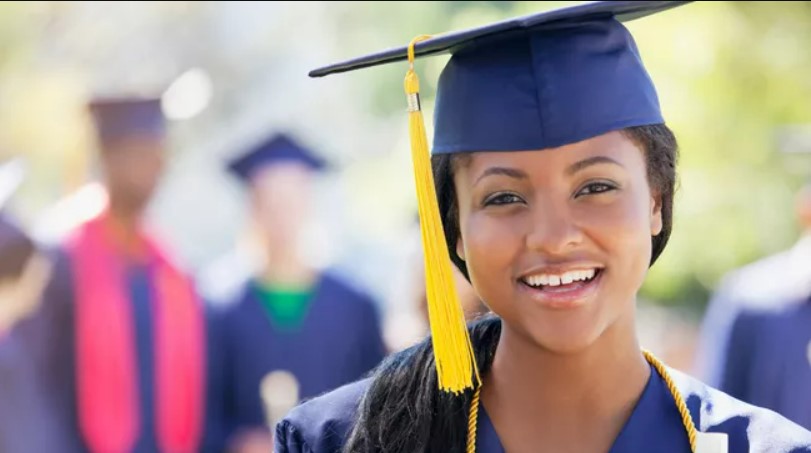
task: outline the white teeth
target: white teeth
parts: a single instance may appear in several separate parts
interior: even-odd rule
[[[567,285],[577,281],[588,281],[592,279],[596,273],[596,269],[589,269],[587,270],[570,271],[561,275],[543,274],[538,274],[525,277],[524,280],[527,284],[534,287]]]

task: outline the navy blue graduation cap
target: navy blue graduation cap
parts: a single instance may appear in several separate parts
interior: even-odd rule
[[[589,3],[525,16],[475,28],[432,37],[424,36],[414,38],[409,45],[353,59],[314,70],[309,75],[315,77],[407,60],[405,86],[409,117],[412,153],[423,242],[430,322],[439,387],[457,394],[475,386],[479,379],[462,311],[455,292],[449,254],[439,215],[419,97],[419,84],[413,61],[418,57],[448,53],[452,55],[439,78],[434,116],[433,154],[466,152],[542,150],[577,142],[615,130],[664,122],[655,87],[645,68],[633,38],[623,23],[687,3],[683,1],[615,1]]]
[[[95,123],[98,136],[102,144],[109,144],[121,139],[144,136],[158,137],[164,135],[166,126],[160,98],[100,98],[90,101],[89,108]]]
[[[575,142],[621,128],[663,122],[655,88],[643,65],[631,33],[620,23],[672,8],[688,2],[680,1],[617,1],[591,3],[534,14],[472,29],[440,35],[416,44],[414,48],[416,57],[448,53],[453,55],[439,78],[435,108],[434,154],[470,151],[528,150],[549,148]],[[309,74],[315,77],[406,60],[408,48],[400,47],[316,69]]]
[[[302,145],[289,135],[280,133],[272,136],[260,142],[228,163],[228,169],[243,181],[248,182],[257,170],[268,166],[283,162],[294,162],[299,163],[315,171],[323,170],[326,166],[326,162],[310,149]]]

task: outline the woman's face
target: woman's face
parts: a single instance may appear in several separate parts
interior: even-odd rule
[[[635,297],[644,279],[651,258],[651,236],[659,234],[662,227],[660,201],[648,184],[645,159],[642,149],[620,132],[610,133],[563,147],[531,152],[479,152],[457,162],[454,178],[459,207],[460,238],[456,251],[465,261],[474,287],[482,299],[504,320],[506,327],[544,348],[556,352],[574,352],[591,344],[618,321],[624,320],[633,325]]]

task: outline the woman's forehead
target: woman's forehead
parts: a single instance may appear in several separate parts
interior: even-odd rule
[[[615,158],[615,160],[627,160],[639,155],[640,148],[636,143],[620,131],[614,131],[575,143],[559,147],[539,150],[505,151],[486,151],[460,154],[454,155],[455,169],[466,169],[473,173],[484,170],[489,167],[499,165],[522,167],[526,166],[528,162],[544,163],[538,168],[556,168],[560,166],[567,166],[579,160],[601,155]],[[537,166],[527,167],[528,170]]]

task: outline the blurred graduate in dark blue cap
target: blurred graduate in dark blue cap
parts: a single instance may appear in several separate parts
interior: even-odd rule
[[[665,124],[654,85],[645,68],[633,38],[623,22],[679,6],[684,2],[645,1],[641,2],[594,2],[532,15],[433,38],[417,37],[410,45],[313,71],[313,77],[398,61],[403,65],[415,178],[424,249],[431,338],[386,360],[370,377],[298,406],[276,427],[276,452],[533,452],[782,453],[811,451],[811,433],[775,413],[742,403],[666,366],[638,343],[635,311],[637,294],[650,267],[662,253],[670,236],[677,155],[676,138]],[[431,157],[421,111],[415,56],[453,53],[439,79],[434,117],[435,131]],[[467,327],[453,287],[452,264],[458,267],[493,314]]]
[[[162,176],[166,155],[166,126],[159,98],[95,98],[89,106],[96,130],[107,201],[100,211],[81,223],[56,250],[54,270],[38,312],[23,329],[27,343],[32,346],[39,369],[58,414],[73,436],[58,449],[64,452],[199,452],[202,444],[204,412],[205,362],[204,312],[192,283],[145,224],[144,215]]]
[[[370,296],[327,271],[317,268],[302,255],[303,232],[311,218],[313,181],[327,166],[324,160],[289,135],[279,134],[268,138],[230,162],[229,169],[249,190],[251,213],[265,258],[262,268],[245,286],[237,302],[228,306],[222,317],[221,367],[224,393],[224,418],[229,445],[233,451],[248,451],[249,445],[271,440],[268,424],[279,420],[284,413],[301,399],[309,398],[358,379],[380,362],[385,353],[377,307]],[[268,442],[264,450],[273,448]]]

